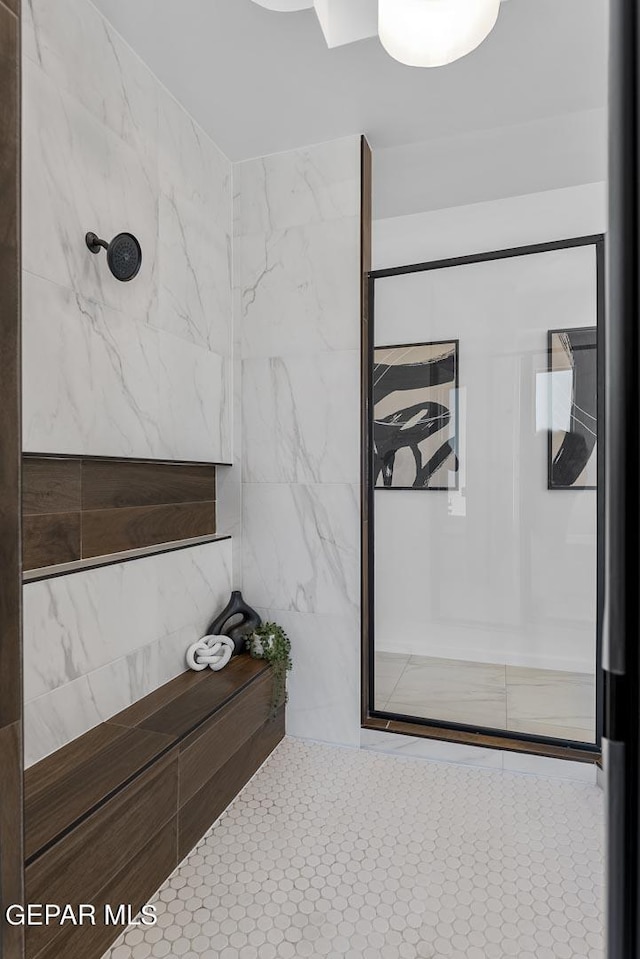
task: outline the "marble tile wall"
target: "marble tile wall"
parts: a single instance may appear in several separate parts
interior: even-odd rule
[[[25,757],[28,766],[181,673],[185,669],[184,654],[189,644],[204,634],[210,621],[228,600],[232,579],[232,541],[224,540],[28,584],[24,588]]]
[[[232,329],[231,250],[231,164],[88,0],[25,0],[23,55],[24,90],[23,233],[24,447],[28,451],[231,462]],[[118,283],[108,271],[105,255],[91,256],[83,241],[89,229],[108,239],[125,229],[137,234],[143,249],[143,267],[132,283]]]
[[[229,463],[232,458],[232,300],[231,267],[232,211],[231,164],[88,0],[24,0],[23,69],[23,442],[25,451]],[[27,763],[34,762],[184,670],[184,651],[228,598],[232,582],[232,545],[215,543],[25,586],[25,731]],[[142,270],[132,283],[119,283],[109,274],[105,255],[91,256],[83,239],[89,229],[110,240],[117,232],[132,231],[144,249]],[[219,528],[226,533],[228,506]]]
[[[360,239],[360,137],[349,138],[238,164],[234,168],[234,316],[241,357],[242,457],[241,492],[243,584],[246,599],[286,629],[292,639],[294,666],[289,683],[288,732],[295,736],[353,745],[359,743],[360,579],[359,515]]]

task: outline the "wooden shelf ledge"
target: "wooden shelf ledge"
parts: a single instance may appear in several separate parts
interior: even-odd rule
[[[43,567],[23,571],[23,585],[31,583],[112,565],[117,565],[151,556],[180,550],[206,544],[224,541],[232,538],[226,534],[216,534],[205,536],[195,537],[114,553]]]

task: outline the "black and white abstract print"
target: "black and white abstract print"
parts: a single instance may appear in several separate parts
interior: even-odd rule
[[[377,488],[430,489],[456,489],[458,482],[457,428],[458,340],[444,342],[401,345],[375,348],[374,355],[373,388],[374,420],[374,481]]]
[[[549,331],[549,358],[552,420],[552,428],[549,435],[549,489],[595,489],[597,485],[597,332],[595,327]]]

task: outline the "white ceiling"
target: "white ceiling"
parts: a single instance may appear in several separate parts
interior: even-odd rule
[[[387,148],[515,125],[604,107],[606,100],[606,0],[511,0],[502,6],[497,26],[486,42],[466,58],[448,66],[432,70],[405,67],[390,59],[375,38],[328,50],[313,9],[287,14],[271,12],[248,0],[94,0],[109,19],[232,160],[244,159],[365,131],[374,147]]]

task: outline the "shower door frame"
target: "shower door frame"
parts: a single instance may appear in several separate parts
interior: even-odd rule
[[[367,272],[367,310],[362,327],[362,423],[363,451],[362,474],[363,530],[362,594],[364,603],[362,622],[362,651],[363,673],[361,724],[364,728],[516,752],[522,752],[592,763],[600,760],[603,728],[602,626],[604,611],[604,528],[605,494],[604,417],[605,333],[605,238],[603,234],[588,235]],[[542,736],[474,725],[398,714],[375,708],[375,495],[373,441],[373,372],[375,341],[375,289],[377,281],[385,278],[579,247],[594,246],[596,257],[597,308],[597,378],[598,386],[597,413],[599,426],[597,472],[597,584],[595,677],[596,681],[595,741],[591,743]]]

